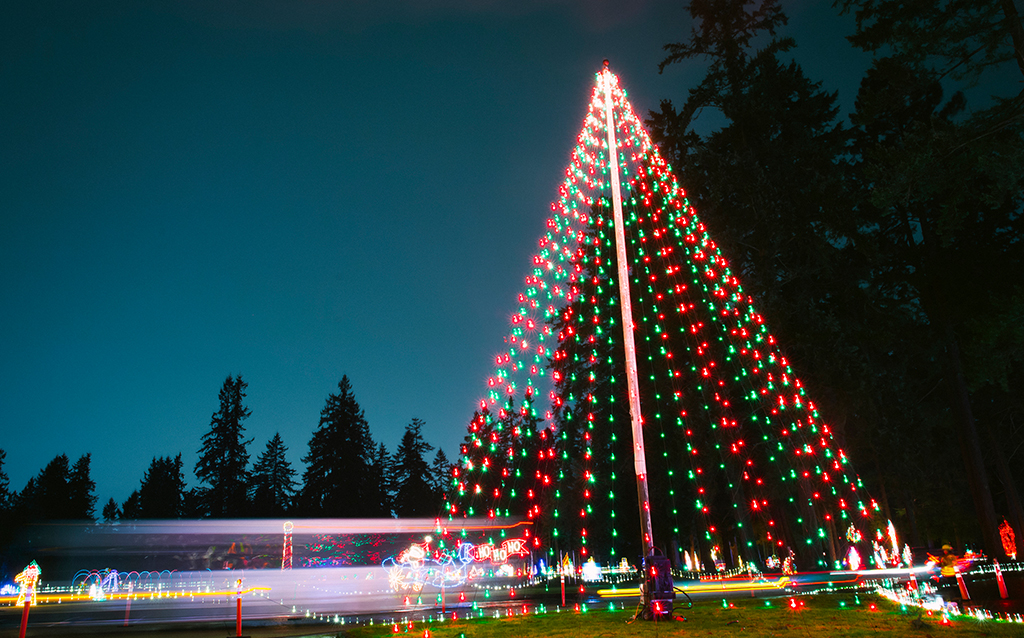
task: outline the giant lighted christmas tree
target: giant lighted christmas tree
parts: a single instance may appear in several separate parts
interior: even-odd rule
[[[620,182],[633,331],[654,544],[675,560],[688,553],[707,566],[713,559],[730,567],[751,563],[758,567],[793,555],[804,570],[829,567],[840,562],[877,510],[768,329],[763,318],[689,203],[675,175],[647,134],[608,66],[599,72],[585,120],[512,319],[505,350],[496,359],[487,394],[472,419],[446,505],[448,516],[522,517],[533,521],[530,545],[553,558],[566,551],[608,563],[639,557],[642,550],[633,439],[631,433],[613,215],[613,182]]]

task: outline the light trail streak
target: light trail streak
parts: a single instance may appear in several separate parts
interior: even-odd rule
[[[733,593],[740,592],[784,589],[791,583],[791,579],[786,576],[773,581],[752,581],[746,580],[742,581],[726,580],[707,582],[694,585],[688,584],[674,586],[677,590],[689,593],[715,593],[728,592]],[[632,587],[628,588],[606,589],[597,589],[597,594],[603,598],[637,596],[641,595],[639,587]]]
[[[193,591],[162,591],[125,593],[117,592],[104,594],[104,600],[108,601],[121,600],[148,600],[199,597],[215,597],[232,598],[239,594],[244,595],[259,592],[270,592],[273,588],[264,586],[250,587],[239,592],[235,590],[228,590],[207,592]],[[81,602],[93,602],[97,599],[88,593],[80,593],[67,592],[59,593],[37,594],[37,600],[39,604],[48,603]],[[18,596],[0,596],[0,605],[7,604],[14,605]]]

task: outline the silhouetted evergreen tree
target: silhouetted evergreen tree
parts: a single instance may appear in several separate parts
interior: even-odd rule
[[[845,364],[855,346],[839,321],[846,317],[862,322],[864,300],[858,285],[866,265],[854,249],[855,226],[839,160],[845,154],[849,133],[838,120],[837,94],[823,91],[820,83],[808,79],[799,65],[786,59],[796,42],[776,34],[788,21],[776,0],[699,0],[688,3],[691,16],[697,25],[688,41],[666,45],[669,54],[660,67],[695,59],[708,59],[708,72],[677,113],[670,101],[662,101],[661,112],[650,114],[651,133],[680,175],[688,196],[745,288],[755,296],[791,359],[799,361],[801,370],[820,379],[821,371],[843,368],[834,364],[838,356]],[[705,136],[693,129],[700,115],[717,109],[724,117],[724,125]],[[847,374],[827,384],[842,387],[851,383]]]
[[[28,513],[28,519],[36,521],[68,518],[67,513],[70,508],[70,493],[68,487],[70,475],[69,459],[64,453],[57,456],[44,467],[36,478],[27,485],[21,496],[22,501]]]
[[[287,449],[279,433],[275,433],[254,465],[251,473],[252,481],[250,492],[252,515],[259,517],[276,517],[283,516],[290,510],[296,491],[295,471],[286,457]]]
[[[414,417],[406,428],[395,454],[395,512],[398,517],[432,517],[437,515],[441,508],[441,500],[435,495],[433,474],[424,456],[434,448],[425,442],[422,436],[423,421]]]
[[[102,517],[105,522],[111,522],[121,518],[121,511],[117,502],[111,497],[102,509]]]
[[[0,519],[8,522],[4,525],[0,525],[0,553],[4,550],[14,538],[16,527],[19,523],[14,510],[14,497],[9,488],[9,479],[3,468],[6,452],[0,448]],[[9,578],[2,560],[0,558],[0,578]]]
[[[10,506],[11,498],[11,494],[9,488],[9,479],[3,467],[6,457],[6,452],[0,448],[0,514],[5,514]]]
[[[243,422],[251,413],[243,403],[247,385],[239,375],[233,378],[229,376],[224,382],[219,394],[220,407],[212,416],[210,429],[203,437],[195,472],[198,479],[208,485],[205,495],[209,514],[213,518],[242,516],[247,510],[248,464],[249,455],[247,447],[251,440],[245,440]]]
[[[194,487],[189,489],[184,493],[182,509],[182,518],[196,519],[210,516],[207,506],[206,489],[199,487]]]
[[[93,510],[96,498],[93,493],[95,486],[90,476],[89,467],[90,454],[81,456],[72,468],[66,455],[62,453],[49,462],[37,476],[30,480],[22,491],[14,500],[17,518],[25,522],[66,519],[93,519]]]
[[[309,440],[309,453],[302,459],[307,466],[303,474],[303,483],[300,494],[300,503],[303,514],[307,516],[350,517],[366,517],[373,508],[368,496],[375,488],[369,484],[372,475],[371,466],[374,446],[364,414],[354,396],[349,379],[344,375],[338,385],[338,393],[329,395],[321,412],[318,428]]]
[[[694,0],[687,5],[695,25],[687,41],[665,45],[668,55],[660,67],[695,59],[708,61],[707,72],[678,112],[669,101],[662,101],[661,112],[649,114],[652,135],[677,171],[690,199],[745,288],[751,292],[795,367],[817,383],[809,384],[824,414],[853,414],[861,402],[849,396],[849,389],[863,390],[863,360],[853,331],[878,316],[866,300],[861,277],[868,271],[862,255],[855,250],[858,227],[852,220],[853,201],[846,190],[841,161],[846,152],[849,133],[838,120],[837,95],[823,91],[789,56],[795,40],[779,35],[788,21],[777,0]],[[751,501],[746,482],[737,476],[718,474],[706,484],[699,500],[710,503],[709,512],[727,513],[729,519],[707,521],[721,532],[722,541],[753,549],[751,531],[760,538],[767,536],[747,508],[730,506]],[[776,530],[772,535],[800,553],[800,564],[814,564],[826,549],[796,541],[794,537],[814,537],[814,517],[776,498],[775,520],[802,521],[803,530]],[[729,449],[741,429],[719,429],[708,438],[706,428],[695,427],[688,443],[699,449]],[[698,116],[716,110],[724,116],[724,125],[703,136],[693,128]],[[841,441],[846,432],[841,416],[830,423]],[[686,409],[697,424],[703,411],[698,403]],[[772,481],[767,488],[782,489],[781,481]]]
[[[860,198],[855,219],[865,232],[863,242],[873,267],[866,286],[883,291],[882,302],[908,326],[893,351],[916,364],[921,376],[944,388],[941,415],[919,415],[911,422],[919,432],[929,425],[928,438],[947,441],[924,465],[944,468],[936,478],[948,480],[947,464],[934,461],[959,450],[964,472],[953,488],[965,482],[969,491],[945,508],[952,513],[964,510],[960,503],[972,502],[986,553],[1001,554],[998,507],[1019,530],[1024,520],[1018,485],[1024,476],[1014,475],[1001,453],[1007,439],[1024,440],[1012,425],[1015,400],[1012,384],[1024,364],[1024,342],[1018,324],[1024,305],[1020,286],[1006,285],[1000,274],[1020,271],[1024,262],[1020,222],[1024,188],[1024,94],[1019,88],[1024,69],[1024,29],[1017,3],[1001,0],[962,2],[924,0],[911,5],[890,0],[843,1],[836,4],[857,16],[857,32],[848,40],[876,57],[858,93],[852,168]],[[995,95],[968,96],[976,80],[985,76],[1001,79]],[[888,441],[905,432],[902,421],[882,431]],[[1024,548],[1023,535],[1018,535],[1018,551]],[[913,512],[915,499],[907,498],[907,507]],[[902,460],[887,466],[903,468]],[[906,496],[920,497],[919,489]]]
[[[136,489],[128,497],[121,506],[121,518],[127,520],[136,520],[142,517],[142,512],[140,504],[140,494],[138,489]]]
[[[369,485],[368,502],[372,511],[369,515],[375,517],[393,517],[393,475],[392,460],[384,444],[380,443],[372,459],[369,469]]]
[[[179,453],[175,458],[167,457],[154,457],[142,480],[138,493],[138,513],[135,518],[150,519],[176,519],[181,517],[182,513],[185,485],[182,470],[183,464]]]
[[[69,518],[95,520],[95,506],[97,499],[94,493],[95,489],[95,482],[91,479],[90,468],[91,454],[85,454],[79,458],[71,469],[68,480],[69,500]]]
[[[437,501],[440,503],[450,487],[452,476],[452,463],[450,462],[442,449],[438,448],[431,466],[433,488],[437,495]]]

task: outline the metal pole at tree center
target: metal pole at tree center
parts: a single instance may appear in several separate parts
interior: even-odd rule
[[[631,305],[629,271],[627,259],[620,187],[619,167],[612,99],[613,77],[605,59],[601,82],[604,88],[609,168],[611,183],[619,293],[625,351],[626,374],[633,442],[634,461],[637,484],[644,557],[652,555],[654,550],[642,425],[642,415],[640,406],[633,319]]]

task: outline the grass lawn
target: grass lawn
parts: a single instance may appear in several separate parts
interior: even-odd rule
[[[626,638],[634,636],[725,636],[798,638],[805,636],[832,636],[851,637],[884,635],[955,638],[970,637],[1009,637],[1024,638],[1024,624],[978,620],[965,616],[956,617],[949,625],[943,625],[939,617],[918,614],[920,610],[900,606],[875,595],[858,595],[859,603],[852,594],[796,597],[797,609],[789,608],[789,598],[774,599],[767,605],[764,599],[732,601],[727,609],[721,602],[700,601],[691,609],[676,612],[686,621],[658,622],[630,621],[632,613],[628,611],[591,610],[585,613],[549,610],[545,613],[481,619],[399,625],[397,635],[393,625],[349,627],[338,635],[349,638],[422,637],[427,629],[431,638]]]

